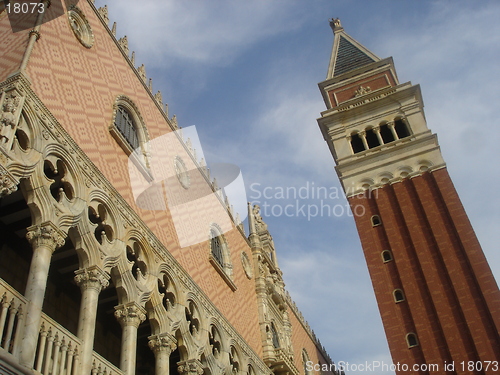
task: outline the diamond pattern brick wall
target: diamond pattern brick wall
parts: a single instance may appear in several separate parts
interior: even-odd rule
[[[362,205],[366,211],[365,215],[357,217],[356,221],[394,362],[413,364],[440,364],[465,361],[494,361],[500,358],[499,322],[498,311],[500,304],[498,288],[449,176],[445,168],[375,190],[368,195],[349,198],[351,206]],[[420,343],[418,347],[406,348],[405,335],[410,332],[416,333]],[[405,300],[396,304],[392,294],[396,288],[404,291]],[[383,250],[391,250],[394,260],[384,263],[381,254]],[[373,227],[371,221],[372,215],[380,215],[382,225]],[[456,367],[457,373],[470,374]]]
[[[88,1],[82,1],[77,4],[86,16],[93,30],[95,42],[92,48],[85,48],[74,35],[66,16],[57,18],[43,25],[40,32],[42,36],[35,46],[26,72],[32,79],[33,89],[51,112],[130,205],[141,217],[215,304],[258,354],[262,353],[261,339],[258,327],[258,315],[254,281],[245,277],[240,258],[241,251],[251,252],[245,238],[235,229],[225,234],[230,249],[235,283],[238,289],[234,293],[209,262],[210,249],[208,241],[184,248],[179,247],[171,213],[168,208],[164,211],[143,210],[135,204],[128,177],[128,157],[111,135],[108,129],[112,121],[113,105],[118,95],[126,95],[135,103],[147,127],[151,140],[172,131],[150,94],[95,13]],[[193,189],[201,189],[212,193],[199,171],[194,171]],[[4,43],[14,46],[21,46],[17,35]],[[9,52],[13,61],[20,53]],[[203,207],[196,207],[197,212],[203,215]],[[209,231],[207,227],[207,240]]]

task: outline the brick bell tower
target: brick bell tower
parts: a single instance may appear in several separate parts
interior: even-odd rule
[[[426,125],[420,86],[409,83],[399,83],[392,58],[380,59],[346,33],[337,19],[331,19],[334,43],[326,81],[318,84],[327,107],[318,122],[336,163],[336,170],[353,211],[394,364],[408,365],[409,371],[395,371],[399,374],[500,374],[500,292],[448,173],[436,137]],[[438,365],[426,371],[412,371],[413,365]]]

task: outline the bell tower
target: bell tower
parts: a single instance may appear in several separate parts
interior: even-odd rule
[[[497,374],[500,368],[500,292],[448,173],[440,151],[437,136],[427,127],[420,86],[399,82],[392,58],[379,58],[346,33],[338,19],[332,19],[330,23],[334,33],[334,42],[326,80],[318,84],[327,108],[318,120],[319,126],[335,160],[337,172],[353,212],[381,315],[394,364],[408,366],[409,371],[401,367],[397,373],[434,374]],[[425,371],[412,371],[423,365],[434,365]]]

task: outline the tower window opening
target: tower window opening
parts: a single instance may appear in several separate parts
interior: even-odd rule
[[[386,263],[393,260],[392,254],[390,250],[386,250],[382,251],[382,258],[384,263]]]
[[[418,341],[416,335],[413,333],[409,333],[408,335],[407,333],[406,339],[408,347],[409,348],[410,348],[418,346]]]
[[[365,149],[364,145],[361,138],[360,137],[358,133],[351,135],[351,146],[354,153],[358,153],[364,151]]]
[[[410,133],[408,128],[406,124],[403,119],[397,119],[399,120],[395,120],[395,130],[397,134],[399,139],[401,139],[410,136]]]
[[[371,218],[371,222],[373,227],[378,226],[380,226],[382,223],[380,217],[377,215],[373,215]]]
[[[393,293],[395,302],[398,303],[403,302],[405,299],[403,291],[399,289],[396,289]]]
[[[378,138],[373,129],[370,129],[366,131],[366,138],[369,148],[373,148],[381,145]]]
[[[383,140],[384,144],[387,143],[393,142],[395,139],[393,134],[391,130],[387,124],[385,124],[380,126],[380,133]]]

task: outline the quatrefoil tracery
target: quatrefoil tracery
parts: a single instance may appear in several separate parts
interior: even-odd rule
[[[167,312],[171,312],[175,306],[176,300],[172,284],[167,275],[164,274],[162,278],[158,279],[158,288],[159,292],[162,297],[162,302]]]

